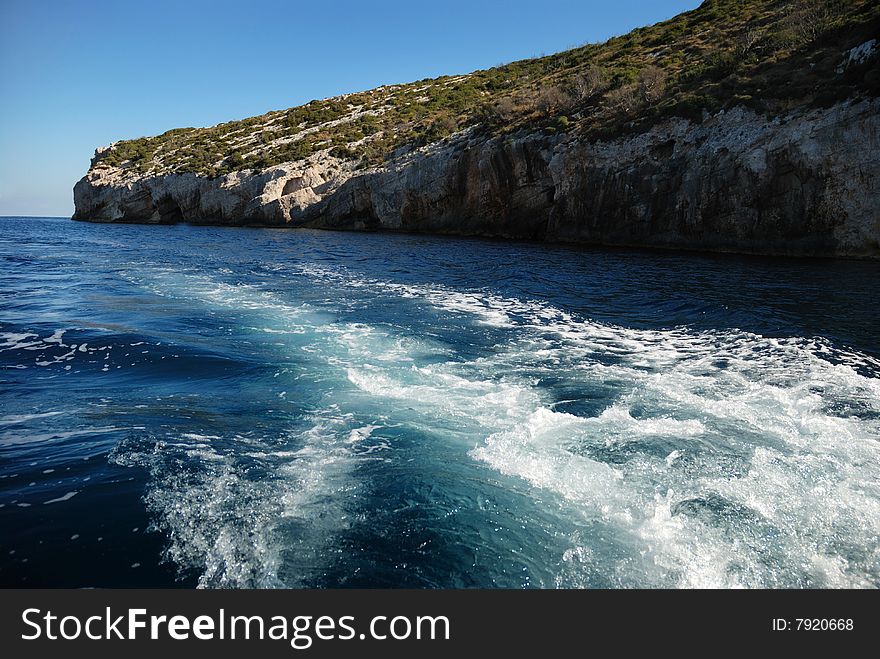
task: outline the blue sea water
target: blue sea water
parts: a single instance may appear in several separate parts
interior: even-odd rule
[[[4,218],[0,220],[0,584],[6,586],[405,587],[878,587],[880,579],[880,264],[595,249],[415,236],[185,226],[92,225],[62,219]]]

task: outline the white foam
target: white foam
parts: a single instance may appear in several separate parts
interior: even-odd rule
[[[62,329],[60,330],[56,330],[51,336],[44,339],[44,343],[56,343],[64,347],[64,345],[62,340],[66,330]]]
[[[382,427],[383,426],[371,425],[356,428],[350,431],[347,441],[349,443],[353,443],[360,442],[370,437],[374,431]]]
[[[50,412],[16,415],[9,415],[0,417],[0,425],[15,425],[38,419],[51,417],[63,414],[61,411],[54,411]]]
[[[354,436],[358,444],[367,440],[377,425],[354,425],[354,418],[331,407],[311,419],[311,426],[304,430],[291,430],[284,444],[298,448],[279,448],[279,438],[238,435],[232,438],[200,433],[185,433],[174,441],[160,441],[139,451],[124,446],[112,456],[120,464],[144,464],[154,475],[145,500],[156,516],[156,525],[169,533],[168,557],[182,567],[199,569],[199,587],[289,587],[307,584],[319,574],[325,549],[345,523],[345,492],[353,493],[357,485],[347,476],[357,456],[349,447]],[[286,526],[297,524],[297,542],[292,549],[287,538]],[[249,472],[255,460],[266,475],[254,479]],[[286,566],[293,562],[298,568],[294,574]]]
[[[41,344],[37,342],[28,341],[28,339],[37,338],[37,335],[32,333],[0,333],[0,350],[7,350],[20,349]]]
[[[45,501],[43,505],[58,503],[70,500],[72,498],[78,494],[78,491],[70,491],[60,497]]]
[[[584,424],[584,418],[557,412],[541,407],[527,417],[523,423],[507,430],[491,434],[482,445],[472,451],[473,456],[488,463],[502,473],[522,476],[534,486],[552,488],[565,497],[590,506],[601,514],[610,515],[615,513],[613,502],[617,498],[621,473],[608,465],[572,453],[566,449],[563,441]]]
[[[69,431],[62,431],[42,433],[28,433],[6,432],[0,436],[0,444],[13,445],[19,445],[47,441],[56,441],[68,439],[85,435],[111,433],[126,429],[124,428],[110,426],[112,427],[93,427],[85,428]]]

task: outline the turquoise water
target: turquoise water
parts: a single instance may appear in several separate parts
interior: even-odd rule
[[[604,250],[414,236],[175,226],[90,225],[60,219],[2,218],[0,233],[0,583],[7,586],[420,587],[876,587],[880,581],[880,315],[876,302],[880,264]]]

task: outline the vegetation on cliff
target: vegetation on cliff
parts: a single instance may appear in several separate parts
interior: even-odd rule
[[[706,0],[699,8],[653,26],[637,29],[627,34],[552,55],[519,61],[466,75],[442,77],[346,95],[207,128],[180,128],[155,136],[116,143],[98,155],[93,166],[128,167],[143,175],[190,172],[211,177],[242,169],[262,169],[282,163],[303,160],[321,152],[356,162],[359,167],[376,166],[402,148],[428,145],[466,127],[494,134],[524,129],[607,137],[620,132],[642,129],[667,116],[681,116],[700,121],[705,113],[740,104],[768,113],[779,113],[796,104],[829,105],[854,93],[872,96],[880,94],[880,75],[871,62],[844,61],[843,53],[880,34],[880,4],[873,0]]]

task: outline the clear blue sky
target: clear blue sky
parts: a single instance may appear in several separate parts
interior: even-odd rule
[[[624,0],[460,1],[332,1],[122,0],[0,0],[0,215],[71,215],[73,185],[86,171],[95,147],[121,139],[157,134],[174,127],[212,125],[343,93],[446,74],[462,73],[607,38],[699,6],[699,0]]]

